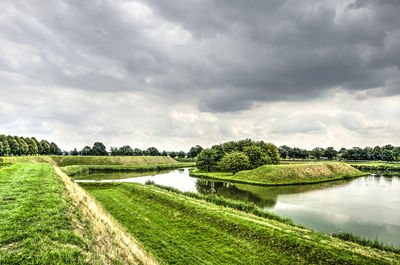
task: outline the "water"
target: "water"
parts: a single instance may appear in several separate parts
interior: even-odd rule
[[[131,177],[127,174],[125,179],[123,174],[118,174],[117,179],[111,179],[102,175],[89,175],[89,177],[101,182],[134,182],[143,184],[149,180],[161,185],[170,186],[183,191],[197,192],[203,194],[215,194],[227,198],[255,203],[260,207],[282,216],[291,218],[295,223],[326,233],[349,232],[373,239],[377,239],[385,243],[400,247],[400,176],[389,177],[374,175],[347,180],[308,185],[284,186],[259,186],[243,184],[235,184],[223,182],[217,182],[190,177],[188,169],[179,169],[165,173],[165,172],[151,176]]]

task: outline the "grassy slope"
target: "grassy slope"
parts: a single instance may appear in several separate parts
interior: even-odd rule
[[[157,262],[141,248],[129,234],[122,229],[118,225],[87,192],[82,189],[78,184],[74,183],[56,167],[57,173],[53,170],[53,166],[47,163],[15,163],[8,167],[0,169],[0,264],[139,264],[157,264]]]
[[[62,167],[62,170],[71,177],[77,175],[84,175],[90,173],[95,173],[128,172],[141,172],[158,171],[179,168],[186,167],[190,167],[195,165],[195,163],[175,163],[171,164],[165,164],[143,165],[138,166],[116,165],[74,165],[66,166]]]
[[[168,164],[175,164],[179,162],[169,157],[159,156],[52,156],[51,158],[56,162],[58,166],[83,165],[113,165],[136,166],[157,165]]]
[[[265,185],[278,185],[301,184],[314,183],[359,176],[365,174],[347,164],[343,163],[329,162],[325,163],[289,164],[279,165],[267,165],[251,170],[242,171],[233,175],[229,173],[209,173],[196,170],[191,171],[191,175],[196,176],[201,176],[224,180],[240,182],[245,183]]]
[[[38,163],[19,163],[0,170],[0,264],[50,264],[56,261],[68,264],[83,264],[86,258],[84,254],[85,246],[83,238],[76,233],[72,217],[73,213],[68,200],[64,197],[65,191],[62,186],[61,180],[56,177],[50,165]]]
[[[319,233],[242,212],[160,189],[156,187],[137,184],[84,184],[83,187],[87,190],[122,224],[157,258],[163,263],[168,264],[319,264],[390,264],[399,263],[400,257],[393,253],[373,249],[348,242]]]

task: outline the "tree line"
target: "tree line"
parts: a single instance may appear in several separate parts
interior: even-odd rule
[[[190,158],[194,158],[204,149],[198,145],[191,147],[188,153],[183,151],[179,151],[175,152],[175,151],[170,152],[164,151],[160,152],[156,147],[151,147],[142,150],[138,148],[133,148],[129,145],[125,145],[120,147],[110,147],[110,155],[107,151],[105,145],[101,142],[96,142],[92,147],[86,146],[80,151],[76,148],[69,152],[65,152],[66,155],[71,155],[76,156],[80,155],[85,156],[103,156],[107,155],[116,156],[169,156],[173,158],[186,158],[184,157]]]
[[[354,147],[350,149],[342,148],[340,150],[336,150],[332,147],[325,148],[317,147],[311,150],[301,149],[296,147],[292,148],[288,146],[284,145],[279,147],[279,153],[282,159],[320,159],[322,158],[330,160],[334,159],[345,160],[369,160],[396,161],[400,161],[400,147],[396,147],[389,144],[389,145],[370,147],[361,148],[359,147]]]
[[[50,143],[46,140],[41,140],[40,142],[34,137],[25,137],[27,138],[17,136],[5,135],[0,135],[0,156],[14,156],[37,155],[61,155],[63,154],[60,148],[54,142],[50,142]]]
[[[235,173],[242,170],[253,169],[266,164],[278,164],[280,159],[278,149],[275,145],[261,141],[254,141],[250,139],[246,139],[244,140],[226,142],[221,144],[212,146],[211,148],[202,150],[197,157],[196,165],[199,169],[209,171],[216,170],[229,171]]]

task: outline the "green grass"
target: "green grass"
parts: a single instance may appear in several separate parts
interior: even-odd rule
[[[151,185],[133,184],[82,184],[105,208],[109,212],[163,264],[392,264],[399,263],[400,257],[394,253],[386,252],[352,243],[317,232],[297,227],[275,220],[268,219],[220,205],[190,197],[175,191],[167,191]]]
[[[155,165],[170,164],[177,164],[178,162],[170,157],[160,156],[51,156],[52,159],[61,167],[73,165],[106,165],[141,166]]]
[[[66,174],[72,177],[75,176],[84,176],[93,173],[111,173],[115,172],[120,173],[125,172],[155,172],[165,170],[194,166],[194,163],[175,163],[173,164],[167,164],[145,165],[140,166],[120,165],[77,165],[65,166],[61,168]]]
[[[210,173],[193,170],[189,173],[193,176],[203,177],[235,182],[244,183],[263,185],[282,185],[303,184],[316,183],[342,179],[355,177],[365,175],[365,174],[349,165],[344,163],[330,162],[326,162],[324,163],[290,164],[276,165],[265,165],[255,169],[251,170],[240,171],[234,175],[231,173],[224,173],[214,172]]]
[[[0,169],[0,264],[85,264],[85,257],[84,252],[86,248],[82,237],[75,232],[75,228],[72,218],[75,214],[70,202],[66,197],[66,191],[61,180],[55,173],[49,164],[39,163],[17,163],[8,167]]]
[[[340,233],[332,234],[332,236],[342,239],[347,241],[354,242],[361,245],[383,250],[386,251],[392,252],[398,254],[400,254],[400,249],[394,247],[390,245],[387,245],[383,243],[376,239],[374,240],[369,239],[347,232],[344,232]]]

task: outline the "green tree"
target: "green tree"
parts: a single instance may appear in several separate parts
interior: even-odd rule
[[[12,155],[18,155],[19,153],[19,149],[20,149],[19,145],[17,141],[14,137],[9,135],[8,137],[7,135],[7,140],[10,150],[9,154]]]
[[[212,149],[203,149],[197,157],[196,162],[196,167],[202,170],[207,170],[208,173],[209,171],[215,167],[216,167],[218,161],[217,160],[218,158],[217,151]]]
[[[260,147],[256,146],[252,145],[254,146],[249,146],[244,148],[243,152],[245,153],[248,158],[250,165],[249,169],[250,168],[252,169],[257,168],[267,163],[266,155],[262,150]]]
[[[160,154],[163,156],[168,156],[167,152],[165,150]]]
[[[35,141],[31,138],[26,138],[25,141],[27,143],[28,147],[28,154],[31,155],[35,155],[39,153],[39,150],[37,145]]]
[[[125,145],[125,146],[120,147],[118,150],[119,155],[129,156],[133,156],[134,152],[134,151],[129,145]]]
[[[333,147],[330,147],[326,148],[326,149],[324,153],[324,156],[328,158],[330,160],[331,160],[335,157],[337,156],[337,152]]]
[[[181,151],[177,153],[177,156],[180,158],[185,158],[186,157],[186,153],[183,151]]]
[[[324,149],[320,147],[318,147],[314,148],[311,152],[312,156],[316,159],[318,160],[324,155],[325,151]]]
[[[187,155],[188,158],[195,158],[203,149],[200,145],[196,145],[196,146],[190,148],[190,149]]]
[[[234,174],[240,171],[245,170],[249,168],[250,164],[249,158],[243,152],[239,152],[235,151],[225,155],[218,164],[218,166],[221,170],[226,171],[233,172]]]
[[[90,155],[97,156],[108,156],[105,145],[101,142],[95,142],[91,150]]]
[[[91,153],[91,147],[89,146],[85,146],[81,151],[81,155],[86,156],[90,155]]]
[[[5,148],[3,144],[4,143],[0,141],[0,156],[5,156]]]
[[[384,149],[382,153],[382,160],[387,161],[394,161],[395,159],[395,157],[393,151],[389,149]]]
[[[50,145],[50,154],[55,155],[62,155],[62,152],[60,148],[53,142],[51,142]]]
[[[0,142],[2,142],[3,148],[3,156],[8,156],[10,153],[10,149],[8,144],[7,137],[4,135],[0,135]]]
[[[169,155],[171,158],[175,158],[177,155],[177,153],[173,151],[169,153]]]
[[[133,155],[136,156],[142,156],[143,154],[142,150],[138,149],[140,148],[135,148],[133,151]]]
[[[29,151],[29,147],[27,143],[25,142],[24,138],[15,136],[15,138],[18,143],[20,148],[19,149],[18,155],[27,155]]]
[[[49,155],[50,153],[50,145],[46,140],[42,140],[41,142],[40,140],[39,147],[39,153],[42,155]]]
[[[147,149],[148,155],[153,156],[160,156],[161,154],[157,148],[153,147],[150,147]]]
[[[78,156],[79,155],[79,151],[78,153],[77,148],[73,148],[75,149],[72,151],[71,150],[71,155],[74,156]]]

